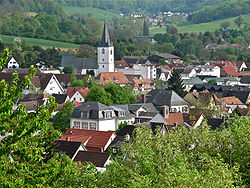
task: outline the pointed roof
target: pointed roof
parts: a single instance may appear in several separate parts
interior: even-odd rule
[[[102,36],[102,38],[99,44],[99,47],[113,47],[113,43],[110,38],[108,30],[107,22],[105,20]]]

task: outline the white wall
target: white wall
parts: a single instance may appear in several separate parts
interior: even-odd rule
[[[114,47],[98,47],[98,61],[99,69],[99,73],[104,72],[114,72]],[[105,53],[103,54],[102,52],[104,48]]]
[[[204,67],[201,67],[201,72],[199,73],[196,74],[198,75],[209,76],[213,76],[220,77],[220,68],[217,66],[213,67],[208,66]]]
[[[85,100],[79,92],[78,91],[71,97],[70,101],[84,102]]]
[[[64,92],[62,88],[57,80],[54,75],[50,78],[52,79],[48,82],[48,84],[45,89],[44,92],[45,93],[52,95],[53,94],[63,94]]]

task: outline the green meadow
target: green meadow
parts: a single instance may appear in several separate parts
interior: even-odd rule
[[[118,14],[103,10],[95,8],[89,7],[82,8],[82,7],[65,6],[63,6],[63,7],[67,14],[75,14],[79,13],[80,14],[84,14],[92,16],[100,20],[111,20],[113,17],[122,18],[122,16]]]
[[[220,24],[224,21],[229,21],[230,23],[230,28],[233,29],[238,29],[237,25],[234,24],[234,21],[236,17],[232,17],[234,18],[230,18],[218,20],[212,22],[197,24],[188,25],[184,26],[177,26],[179,34],[180,33],[197,33],[201,32],[203,33],[207,31],[215,31],[216,29],[220,29]],[[150,34],[165,33],[166,31],[166,27],[159,27],[157,28],[151,28],[150,30]],[[243,15],[244,19],[249,23],[250,23],[250,14],[245,14],[247,15]]]
[[[22,37],[17,37],[19,38],[23,41],[27,41],[28,42],[32,45],[42,46],[43,47],[48,47],[65,48],[78,48],[79,46],[80,45],[70,43],[54,41],[41,39],[30,38]],[[15,37],[16,36],[1,35],[0,33],[1,39],[2,37],[3,42],[8,43],[12,43]]]

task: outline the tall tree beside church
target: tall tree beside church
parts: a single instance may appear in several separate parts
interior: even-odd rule
[[[174,71],[173,69],[172,74],[167,83],[168,83],[169,89],[173,90],[174,91],[181,97],[185,96],[184,95],[184,91],[185,87],[184,86],[179,72],[175,70]]]
[[[149,34],[149,28],[148,24],[146,20],[144,20],[143,27],[143,34],[144,36],[148,36]]]

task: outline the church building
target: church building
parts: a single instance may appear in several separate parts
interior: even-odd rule
[[[100,39],[99,45],[97,49],[98,53],[98,55],[97,59],[95,58],[75,58],[74,56],[70,55],[64,55],[61,60],[61,63],[60,68],[63,69],[63,67],[69,66],[73,66],[76,70],[78,74],[85,74],[94,73],[94,76],[96,76],[103,72],[115,72],[114,65],[114,46],[109,35],[107,23],[105,21],[101,41]]]

